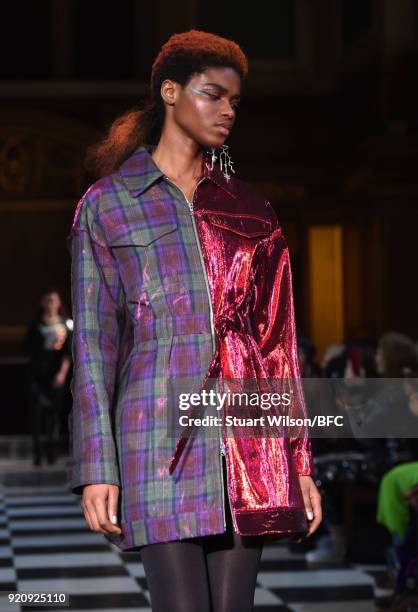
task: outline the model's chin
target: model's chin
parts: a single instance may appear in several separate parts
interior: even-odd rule
[[[201,143],[204,147],[208,149],[213,148],[219,148],[225,143],[228,138],[228,135],[224,135],[226,136],[222,136],[215,139],[216,138],[205,139],[205,141]]]

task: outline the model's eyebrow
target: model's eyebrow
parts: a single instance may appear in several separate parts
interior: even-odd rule
[[[218,83],[212,83],[208,82],[210,83],[203,83],[202,87],[205,86],[213,86],[219,88],[222,92],[226,92],[229,91],[225,87]],[[240,94],[236,94],[231,98],[239,98],[241,97]]]

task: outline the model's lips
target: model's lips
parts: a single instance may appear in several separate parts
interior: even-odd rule
[[[231,124],[223,123],[221,124],[215,124],[215,128],[216,126],[220,132],[221,131],[223,134],[228,135],[231,130]]]

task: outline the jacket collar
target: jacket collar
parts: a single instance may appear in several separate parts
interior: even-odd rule
[[[122,177],[128,189],[132,196],[137,197],[149,188],[153,184],[164,177],[164,173],[158,168],[151,156],[157,145],[143,144],[135,150],[133,154],[120,166],[118,171]],[[204,176],[219,188],[223,189],[229,195],[234,198],[237,198],[234,187],[234,181],[233,176],[228,182],[217,164],[211,170],[211,157],[209,153],[205,151],[203,157],[204,165],[203,163]]]

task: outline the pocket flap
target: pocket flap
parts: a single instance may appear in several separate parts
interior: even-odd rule
[[[246,237],[269,236],[272,232],[272,225],[270,221],[260,216],[248,214],[232,213],[209,211],[205,211],[205,215],[210,219],[210,223],[214,225]]]
[[[112,235],[109,241],[110,247],[139,246],[144,247],[150,245],[155,241],[177,230],[179,226],[174,222],[168,222],[170,223],[161,224],[157,226],[131,225],[127,225],[125,224],[117,227],[112,231]]]

